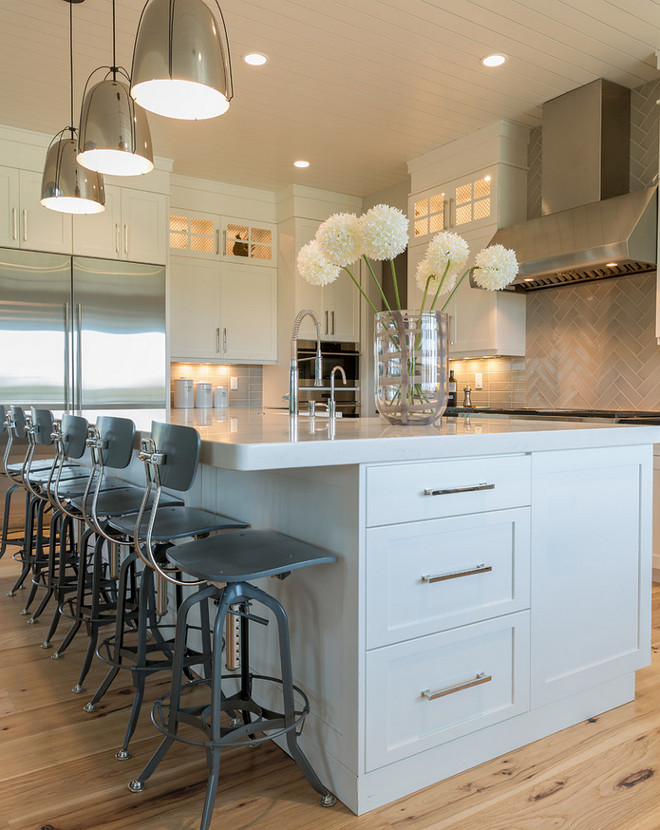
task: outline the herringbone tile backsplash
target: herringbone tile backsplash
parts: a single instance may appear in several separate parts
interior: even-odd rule
[[[533,292],[527,296],[527,339],[524,366],[512,370],[512,386],[524,390],[522,404],[535,407],[660,410],[660,349],[655,340],[655,291],[656,275],[652,273]]]

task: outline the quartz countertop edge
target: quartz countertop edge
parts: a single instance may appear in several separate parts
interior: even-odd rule
[[[506,418],[443,417],[438,423],[430,426],[409,426],[391,425],[381,418],[336,419],[333,429],[327,418],[291,417],[282,412],[271,414],[248,408],[235,408],[227,410],[126,410],[84,411],[90,423],[101,414],[132,418],[135,422],[139,438],[149,433],[152,420],[192,426],[199,431],[202,441],[200,461],[204,464],[234,470],[262,470],[447,459],[456,457],[510,454],[542,451],[660,443],[660,425],[637,425]]]

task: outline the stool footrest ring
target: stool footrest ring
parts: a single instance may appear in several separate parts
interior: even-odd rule
[[[247,746],[252,747],[294,731],[299,735],[310,710],[309,700],[303,690],[293,684],[294,692],[300,697],[298,705],[302,707],[295,710],[293,723],[286,725],[284,714],[262,707],[251,698],[242,698],[238,694],[221,700],[221,711],[230,713],[243,712],[256,716],[256,720],[236,726],[222,726],[220,740],[215,742],[211,740],[199,741],[184,737],[169,728],[167,718],[170,709],[168,701],[171,692],[155,701],[151,715],[152,722],[161,733],[177,741],[191,745],[211,748],[218,747]],[[199,729],[209,735],[211,730],[210,717],[211,706],[204,703],[189,707],[179,707],[176,713],[175,730],[181,722]],[[268,681],[281,686],[283,680],[275,677],[251,674],[250,679]],[[202,679],[183,684],[181,691],[203,684],[208,685],[209,681]],[[222,674],[223,679],[235,678],[233,674]],[[258,737],[255,733],[269,733]]]

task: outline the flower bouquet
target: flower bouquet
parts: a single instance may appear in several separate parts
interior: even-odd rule
[[[467,268],[469,248],[462,236],[445,231],[436,234],[429,243],[424,259],[419,263],[415,280],[423,295],[419,312],[402,309],[394,260],[408,245],[408,219],[400,210],[386,205],[377,205],[358,218],[355,214],[335,214],[320,225],[314,240],[301,248],[297,258],[298,271],[307,282],[319,286],[328,285],[337,279],[343,267],[376,316],[375,350],[376,400],[378,411],[392,423],[427,424],[438,420],[447,405],[447,317],[445,310],[466,276],[472,275],[478,285],[489,290],[502,289],[516,277],[518,266],[514,252],[497,245],[483,249],[476,257],[474,266]],[[359,259],[363,259],[382,299],[385,311],[378,310],[349,267]],[[389,260],[393,282],[395,306],[393,310],[370,261]]]

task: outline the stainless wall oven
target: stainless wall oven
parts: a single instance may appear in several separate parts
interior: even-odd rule
[[[319,403],[327,403],[330,397],[330,374],[334,366],[342,366],[346,375],[347,383],[344,387],[340,372],[335,373],[335,399],[338,413],[345,417],[359,417],[359,352],[356,343],[336,342],[321,342],[323,387],[314,387],[314,359],[316,355],[316,340],[299,340],[297,346],[299,369],[299,403],[301,411],[305,408],[307,401],[313,400]]]

